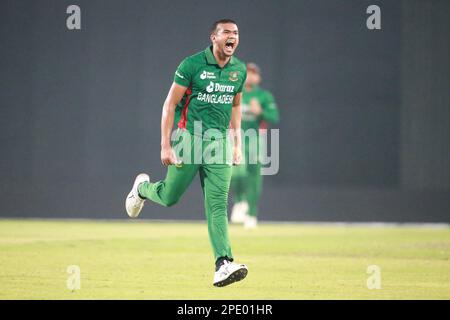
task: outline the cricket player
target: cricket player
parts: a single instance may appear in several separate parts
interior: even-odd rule
[[[245,278],[248,272],[247,265],[234,263],[228,232],[228,223],[227,214],[228,196],[233,164],[239,164],[241,160],[241,139],[240,135],[241,117],[240,107],[242,92],[247,73],[245,64],[233,56],[239,42],[238,25],[232,19],[222,19],[213,24],[210,36],[212,44],[203,51],[184,59],[175,71],[174,80],[163,106],[161,125],[161,163],[168,167],[165,179],[151,183],[149,175],[142,173],[137,176],[131,190],[126,199],[126,209],[129,217],[137,217],[142,209],[145,201],[149,200],[164,206],[172,206],[179,200],[196,175],[199,174],[204,197],[204,203],[209,235],[215,258],[215,271],[213,285],[219,287],[228,285]],[[175,111],[177,107],[181,112],[175,137],[171,142],[172,127],[174,123]],[[230,135],[230,126],[234,140],[227,139]],[[183,147],[180,152],[176,151],[179,146]]]
[[[231,187],[234,196],[235,204],[232,211],[231,218],[231,223],[244,223],[244,227],[248,229],[256,228],[257,224],[258,204],[262,189],[262,181],[260,157],[261,151],[259,143],[252,148],[249,144],[252,141],[243,141],[243,159],[241,164],[233,168]],[[247,77],[244,88],[241,107],[242,115],[242,119],[241,126],[243,131],[250,130],[254,130],[258,138],[257,142],[263,138],[259,136],[259,129],[266,127],[267,123],[276,124],[279,120],[279,111],[272,95],[269,91],[262,89],[259,85],[261,81],[261,72],[259,67],[254,63],[247,63]]]

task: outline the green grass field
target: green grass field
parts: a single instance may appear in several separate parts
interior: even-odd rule
[[[263,224],[256,230],[249,232],[238,226],[230,226],[230,235],[236,261],[246,263],[249,268],[249,275],[245,280],[223,288],[212,287],[213,259],[205,223],[170,223],[135,221],[122,222],[57,220],[0,220],[0,299],[450,299],[450,228],[352,226],[299,224],[291,225]],[[81,270],[81,289],[69,291],[66,283],[69,276],[66,269],[70,265],[78,265]],[[378,265],[381,271],[381,289],[368,290],[368,265]]]

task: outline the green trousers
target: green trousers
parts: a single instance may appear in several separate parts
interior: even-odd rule
[[[209,236],[210,241],[213,249],[215,260],[221,257],[227,257],[232,260],[233,258],[228,233],[228,222],[227,215],[228,195],[230,184],[232,170],[231,165],[227,160],[231,154],[231,149],[226,139],[210,141],[191,135],[186,131],[179,130],[178,133],[184,142],[186,147],[185,151],[190,148],[190,153],[188,156],[183,150],[177,155],[179,159],[183,159],[183,164],[179,166],[172,165],[168,167],[167,173],[165,179],[152,183],[145,182],[140,185],[138,190],[140,195],[154,202],[164,206],[171,206],[176,204],[191,183],[195,176],[199,173],[201,185],[204,197],[204,204]],[[204,154],[212,150],[217,152],[212,152],[214,159],[205,159]],[[173,146],[175,150],[183,142],[178,141]],[[193,161],[198,158],[202,161]],[[187,142],[188,137],[191,141]]]
[[[247,201],[249,208],[247,213],[251,216],[256,217],[258,213],[258,203],[261,195],[262,187],[262,183],[263,179],[261,173],[261,163],[255,164],[242,164],[233,168],[231,185],[231,189],[234,195],[235,202]]]
[[[264,145],[251,148],[248,141],[243,141],[242,150],[243,157],[241,165],[236,166],[232,168],[231,190],[234,196],[235,202],[247,201],[249,207],[248,212],[249,215],[255,217],[258,215],[258,204],[261,196],[263,179],[261,173],[260,154],[263,150]],[[258,137],[259,142],[260,137]]]

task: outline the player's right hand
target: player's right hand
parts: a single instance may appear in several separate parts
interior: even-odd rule
[[[259,102],[254,98],[253,97],[250,101],[250,110],[254,115],[259,116],[262,112],[262,108]]]
[[[162,164],[166,166],[170,165],[174,165],[178,163],[174,150],[170,147],[165,147],[167,148],[161,148],[161,160]]]
[[[233,147],[233,165],[237,166],[238,165],[241,163],[242,159],[242,152],[240,147]]]

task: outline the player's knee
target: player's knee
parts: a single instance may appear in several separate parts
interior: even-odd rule
[[[166,207],[170,207],[174,205],[179,201],[179,197],[171,197],[167,199],[164,203],[164,204]]]

